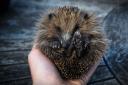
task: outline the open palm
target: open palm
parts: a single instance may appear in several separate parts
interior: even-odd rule
[[[32,77],[33,83],[33,85],[86,85],[91,76],[97,67],[99,63],[99,62],[90,69],[91,70],[87,73],[89,74],[83,75],[84,76],[80,79],[74,80],[66,80],[66,81],[61,78],[57,70],[52,62],[44,55],[42,53],[38,48],[33,47],[28,57],[28,60],[29,64]]]

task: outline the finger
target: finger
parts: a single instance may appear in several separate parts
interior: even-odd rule
[[[86,85],[84,84],[83,84],[82,80],[78,79],[74,80],[70,80],[66,82],[69,84],[66,85]]]
[[[58,72],[57,74],[57,71],[54,67],[54,66],[50,60],[46,57],[36,48],[32,48],[32,49],[29,55],[28,60],[29,64],[32,77],[34,83],[38,83],[39,84],[43,82],[45,85],[50,85],[47,83],[51,83],[54,84],[56,82],[60,82],[61,80],[60,81],[61,77],[60,79]]]

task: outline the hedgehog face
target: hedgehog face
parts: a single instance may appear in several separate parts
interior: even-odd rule
[[[46,36],[54,38],[60,42],[63,47],[68,46],[69,46],[70,43],[72,38],[73,38],[74,33],[77,31],[81,31],[82,33],[83,29],[82,31],[83,27],[85,31],[87,29],[85,28],[90,26],[88,26],[89,24],[87,18],[89,17],[87,13],[80,12],[80,10],[78,8],[74,7],[62,7],[64,8],[59,8],[56,10],[55,10],[47,15],[43,21],[42,23],[44,27],[45,28],[47,29],[47,33],[46,33],[47,35]],[[87,23],[87,26],[86,25],[85,27],[85,23]]]
[[[41,21],[39,29],[40,27],[43,30],[45,30],[45,33],[41,35],[44,37],[44,35],[47,40],[51,39],[60,43],[61,45],[61,47],[67,48],[71,45],[70,44],[72,41],[74,34],[74,33],[78,32],[82,35],[83,34],[85,34],[94,30],[91,30],[94,28],[96,23],[91,21],[95,21],[96,20],[92,20],[92,17],[88,17],[90,16],[86,13],[81,11],[76,7],[62,7],[64,8],[60,8],[56,9],[48,14],[43,20],[44,21]]]

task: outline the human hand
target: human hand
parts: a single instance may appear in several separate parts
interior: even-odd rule
[[[99,62],[96,62],[98,63],[94,65],[86,75],[83,75],[81,79],[71,80],[66,80],[66,81],[61,78],[58,71],[57,70],[52,62],[37,48],[33,47],[28,57],[28,61],[30,68],[31,73],[33,82],[33,85],[86,85],[91,76],[92,75],[99,64]]]

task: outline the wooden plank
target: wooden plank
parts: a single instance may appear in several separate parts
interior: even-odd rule
[[[35,36],[35,31],[37,30],[35,24],[35,22],[38,20],[39,14],[41,12],[37,11],[31,12],[31,10],[27,10],[29,11],[25,10],[27,11],[24,10],[24,12],[16,14],[15,13],[11,15],[4,16],[2,17],[6,17],[5,18],[1,20],[0,25],[0,39],[26,39],[33,38],[34,34]],[[28,12],[26,14],[26,11]]]
[[[27,64],[19,64],[21,65],[17,65],[5,66],[1,66],[0,69],[0,82],[3,82],[13,80],[22,79],[30,77],[30,75],[29,68]]]
[[[89,83],[99,81],[110,78],[113,78],[113,75],[111,74],[106,66],[99,66],[96,70],[92,77],[91,78],[89,82]]]
[[[105,65],[105,63],[103,59],[103,57],[100,62],[100,65]]]
[[[9,14],[2,17],[3,19],[0,18],[1,19],[0,24],[0,39],[19,39],[24,38],[22,39],[26,38],[25,39],[31,38],[33,37],[36,30],[35,26],[35,22],[36,22],[38,18],[37,16],[39,16],[39,12],[38,11],[34,11],[34,12],[31,10],[29,10],[29,12],[26,10],[25,10],[21,13],[22,12],[18,13],[11,13],[13,12],[12,10],[10,14],[9,12]],[[19,10],[21,9],[17,9],[17,11]]]
[[[112,80],[100,81],[102,82],[97,82],[93,84],[88,84],[91,85],[121,85],[114,79],[110,79]]]
[[[9,52],[0,52],[0,66],[3,65],[9,65],[18,64],[27,63],[27,59],[28,57],[29,51],[13,51]]]
[[[32,45],[32,39],[27,39],[21,40],[23,39],[19,40],[6,40],[0,39],[1,43],[0,41],[0,51],[6,51],[19,50],[23,50],[30,49]]]
[[[4,30],[6,31],[1,30],[0,35],[0,39],[32,39],[35,34],[35,31],[34,30],[29,28],[26,30],[22,29],[24,30],[20,30],[23,28],[20,28],[17,30],[10,28],[10,30]],[[11,29],[16,31],[17,32],[11,31],[11,30]],[[6,29],[8,28],[3,28]],[[30,30],[31,30],[31,31],[30,32]]]
[[[21,79],[12,81],[8,81],[0,83],[0,85],[32,85],[32,81],[29,77],[28,79]]]

